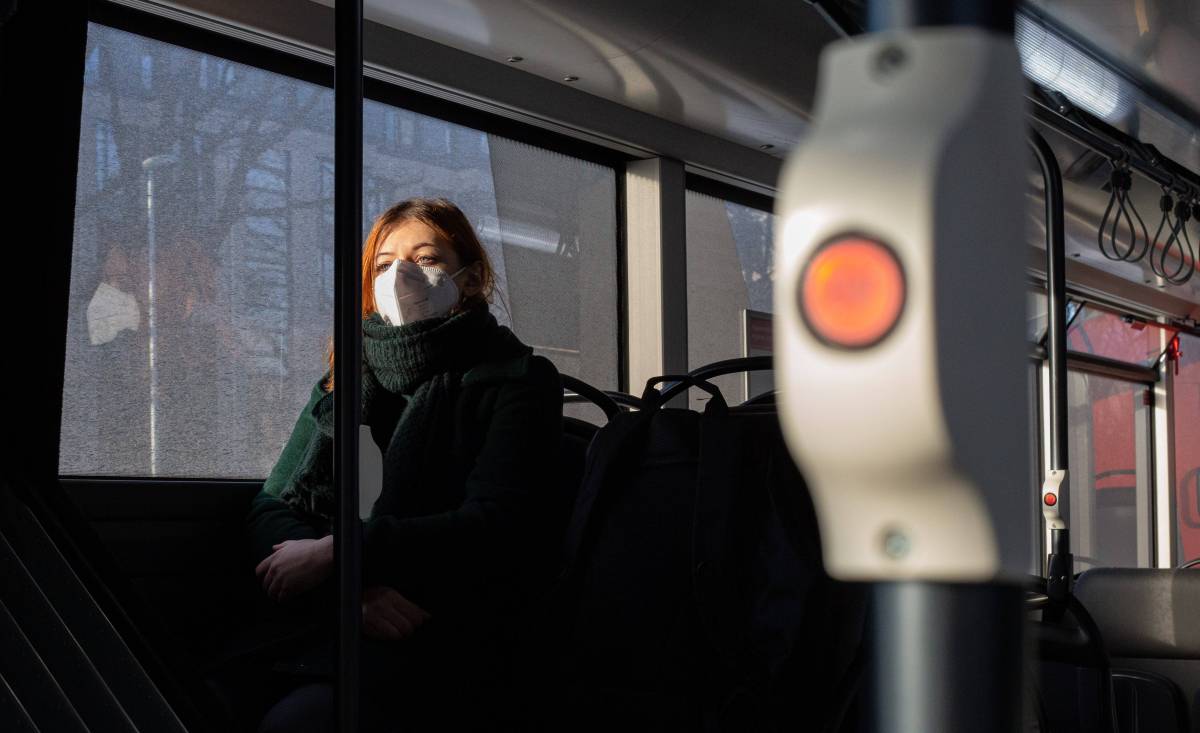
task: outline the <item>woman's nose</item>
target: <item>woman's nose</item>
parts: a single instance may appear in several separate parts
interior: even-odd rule
[[[425,277],[423,270],[416,263],[406,260],[401,262],[397,269],[397,276],[414,281],[424,281]]]

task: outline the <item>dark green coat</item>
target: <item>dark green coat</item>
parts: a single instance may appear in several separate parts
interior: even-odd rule
[[[364,585],[387,584],[437,616],[468,617],[505,602],[540,575],[536,570],[553,560],[560,528],[564,490],[558,485],[558,453],[561,434],[562,394],[557,371],[547,359],[536,356],[524,356],[506,361],[481,363],[465,373],[454,400],[453,439],[443,454],[429,457],[440,480],[435,485],[409,488],[425,494],[407,498],[404,505],[423,508],[421,515],[377,515],[363,523]],[[310,413],[325,391],[317,383],[262,491],[254,498],[247,522],[254,565],[271,553],[271,546],[286,539],[319,538],[331,532],[328,520],[300,513],[277,497],[317,426]],[[387,437],[375,436],[386,447]]]

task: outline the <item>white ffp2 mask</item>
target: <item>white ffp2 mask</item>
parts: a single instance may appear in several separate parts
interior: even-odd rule
[[[396,260],[386,271],[377,276],[374,282],[374,294],[377,311],[386,322],[395,327],[447,314],[459,301],[459,290],[453,279],[466,268],[450,274],[436,267],[419,265],[408,261]]]
[[[91,345],[99,345],[112,341],[124,330],[138,331],[140,321],[140,310],[137,299],[132,295],[124,292],[102,281],[98,287],[86,309],[89,338]]]

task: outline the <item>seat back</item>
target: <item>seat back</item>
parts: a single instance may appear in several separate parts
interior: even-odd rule
[[[1121,731],[1166,731],[1170,733],[1194,730],[1200,721],[1183,701],[1200,695],[1200,632],[1196,619],[1200,614],[1200,571],[1134,568],[1093,568],[1079,576],[1075,589],[1076,597],[1087,607],[1104,636],[1111,660],[1116,712]]]
[[[1122,568],[1093,568],[1080,575],[1075,588],[1076,597],[1086,606],[1104,635],[1110,656],[1169,659],[1187,659],[1200,660],[1200,600],[1200,572],[1189,570]]]
[[[1142,671],[1121,669],[1114,669],[1112,675],[1118,726],[1121,733],[1187,733],[1187,707],[1178,686],[1164,676]]]
[[[561,726],[602,730],[632,725],[663,729],[745,730],[807,724],[812,730],[839,719],[855,685],[846,685],[861,639],[865,607],[862,590],[834,584],[823,572],[815,516],[803,481],[787,453],[773,408],[729,408],[712,384],[689,377],[668,377],[676,383],[659,395],[647,388],[641,410],[612,419],[595,437],[568,534],[568,602],[560,614],[569,619],[562,667],[569,720],[555,721]],[[713,395],[704,414],[662,406],[687,385],[705,389]]]
[[[1040,618],[1032,620],[1030,627],[1034,641],[1033,685],[1035,709],[1044,728],[1057,733],[1085,733],[1089,731],[1116,733],[1109,659],[1103,636],[1086,608],[1074,595],[1068,595],[1062,604],[1051,603],[1045,595],[1041,595]],[[1046,593],[1045,580],[1038,578],[1038,595]]]

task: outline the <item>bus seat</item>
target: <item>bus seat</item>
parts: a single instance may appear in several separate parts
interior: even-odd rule
[[[560,497],[565,503],[565,512],[569,512],[574,503],[576,494],[583,477],[587,451],[591,440],[600,427],[581,419],[565,416],[563,420],[563,432],[560,445],[560,459],[564,496]]]
[[[638,413],[619,416],[599,431],[592,446],[568,541],[568,572],[561,576],[555,611],[546,613],[564,627],[547,668],[558,674],[546,684],[562,686],[561,705],[545,712],[547,727],[590,730],[633,725],[641,730],[756,729],[805,721],[813,728],[840,729],[858,714],[853,709],[862,675],[859,657],[866,613],[863,588],[834,583],[821,570],[819,541],[807,489],[785,450],[774,409],[768,406],[727,407],[711,383],[688,375],[659,378],[674,384],[659,394],[648,386]],[[690,385],[713,391],[714,397],[703,414],[663,405]]]
[[[1200,721],[1194,702],[1191,712],[1184,700],[1200,701],[1200,625],[1196,621],[1200,608],[1200,574],[1188,570],[1109,568],[1095,568],[1085,572],[1078,579],[1075,592],[1080,601],[1087,607],[1104,636],[1111,662],[1117,716],[1120,731],[1195,731]]]
[[[1112,673],[1115,704],[1117,715],[1118,729],[1123,733],[1147,733],[1151,731],[1167,733],[1186,733],[1188,716],[1185,702],[1177,685],[1163,676],[1147,672],[1115,668]]]
[[[564,528],[575,502],[576,495],[583,478],[588,449],[594,436],[600,429],[599,425],[577,417],[564,414],[559,459],[563,494],[558,498],[562,501],[560,517]],[[575,377],[563,374],[560,378],[564,389],[564,408],[569,404],[589,403],[600,409],[606,421],[620,412],[620,408],[610,393],[605,392]]]
[[[1200,660],[1200,624],[1196,621],[1200,610],[1200,572],[1188,570],[1115,568],[1095,568],[1080,574],[1075,591],[1076,595],[1089,610],[1104,635],[1110,656]]]
[[[1068,595],[1063,606],[1050,602],[1046,594],[1046,580],[1039,577],[1030,589],[1029,610],[1035,614],[1029,626],[1035,651],[1032,668],[1033,694],[1039,729],[1062,733],[1089,733],[1093,731],[1116,733],[1110,665],[1103,636],[1088,610],[1075,595]]]

